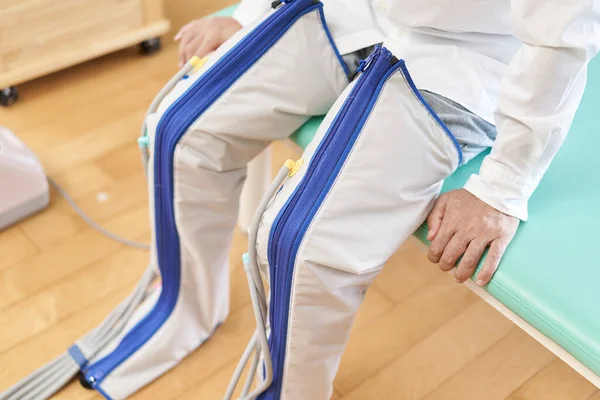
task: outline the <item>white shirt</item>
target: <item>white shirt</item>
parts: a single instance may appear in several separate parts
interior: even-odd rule
[[[344,54],[381,42],[398,57],[404,59],[417,87],[422,90],[429,90],[454,100],[484,119],[496,125],[498,134],[490,155],[486,157],[478,174],[472,175],[464,188],[496,209],[523,220],[527,220],[527,203],[566,136],[583,93],[586,80],[587,63],[598,51],[600,44],[600,0],[323,0],[328,24],[340,52]],[[233,16],[245,26],[270,8],[271,0],[244,0]]]

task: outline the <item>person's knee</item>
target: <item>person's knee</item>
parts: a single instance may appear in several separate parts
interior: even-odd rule
[[[175,170],[206,170],[216,172],[222,172],[224,169],[224,162],[227,158],[227,150],[225,144],[202,129],[202,125],[198,124],[195,128],[189,129],[183,135],[176,145],[173,152],[173,162]]]
[[[175,168],[188,169],[197,169],[220,173],[232,171],[245,168],[248,162],[264,148],[262,144],[244,140],[222,133],[216,132],[212,129],[211,122],[206,118],[201,118],[182,135],[174,149],[173,160]]]

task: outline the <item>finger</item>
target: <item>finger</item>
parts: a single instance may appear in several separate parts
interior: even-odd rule
[[[478,239],[473,239],[468,246],[455,272],[455,279],[462,283],[472,276],[475,271],[488,243],[484,240]]]
[[[189,35],[185,35],[181,41],[179,46],[180,62],[180,68],[193,56],[195,49],[199,46],[203,39],[202,35],[195,36]]]
[[[179,62],[179,66],[182,67],[185,61],[184,62],[185,58],[186,38],[184,35],[179,42],[178,50]]]
[[[197,56],[201,58],[206,56],[220,45],[219,40],[215,37],[206,37],[202,42],[195,50],[191,56]]]
[[[498,268],[500,261],[507,247],[508,243],[505,239],[501,238],[495,240],[492,242],[485,261],[483,266],[477,276],[476,285],[483,286],[489,283],[489,282]]]
[[[184,50],[181,45],[181,42],[180,44],[178,54],[178,64],[179,68],[182,68],[184,64],[185,54],[184,55]]]
[[[182,48],[186,48],[191,45],[191,44],[200,40],[204,37],[204,33],[184,32],[181,37],[180,42],[180,49]]]
[[[174,41],[175,39],[176,41],[182,38],[185,32],[188,31],[193,24],[193,21],[189,23],[180,28],[180,29],[174,37]]]
[[[176,41],[180,40],[183,36],[185,32],[185,29],[187,25],[183,27],[175,34],[175,35],[173,39]]]
[[[434,239],[441,226],[443,218],[445,213],[447,202],[447,196],[440,196],[436,202],[435,202],[434,206],[427,219],[428,231],[427,239],[430,241]]]
[[[180,42],[178,54],[179,62],[178,61],[179,68],[182,68],[185,63],[185,49],[182,42]]]
[[[460,234],[458,233],[454,235],[445,248],[439,262],[440,269],[446,272],[451,270],[455,267],[458,260],[465,252],[470,241]]]
[[[185,50],[185,61],[183,62],[188,62],[196,53],[196,49],[198,49],[201,45],[204,39],[200,38],[199,39],[194,41],[187,46]]]
[[[434,239],[431,243],[429,247],[428,254],[428,259],[433,263],[438,263],[447,245],[455,233],[455,229],[446,222],[442,221],[441,226]]]

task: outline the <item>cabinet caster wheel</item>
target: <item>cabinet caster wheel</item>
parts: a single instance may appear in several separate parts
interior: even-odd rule
[[[0,90],[0,105],[3,106],[9,106],[13,104],[17,101],[19,96],[18,93],[17,88],[13,86],[6,88]]]
[[[161,48],[161,39],[157,37],[158,38],[152,38],[144,41],[140,43],[140,50],[142,54],[152,54],[158,52]]]

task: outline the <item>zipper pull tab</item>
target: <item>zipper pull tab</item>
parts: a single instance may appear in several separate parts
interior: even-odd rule
[[[381,52],[382,47],[380,45],[376,45],[372,53],[369,55],[365,61],[365,69],[366,69],[373,59],[378,56]]]
[[[380,54],[381,50],[381,45],[376,45],[372,53],[364,60],[360,60],[358,68],[352,73],[348,76],[349,81],[352,82],[359,73],[367,69],[373,59]]]
[[[351,73],[348,77],[348,80],[351,82],[355,79],[358,74],[364,70],[366,64],[365,60],[360,60],[359,63],[359,65],[356,70]]]

